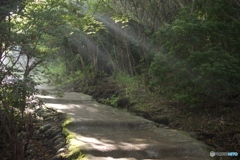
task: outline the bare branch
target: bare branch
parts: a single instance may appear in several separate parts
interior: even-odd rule
[[[240,7],[240,0],[235,0],[233,1],[237,4],[235,5],[239,5],[237,6]]]
[[[225,15],[234,21],[240,24],[239,20],[235,19],[235,18],[228,14],[223,10],[222,11],[224,14]]]

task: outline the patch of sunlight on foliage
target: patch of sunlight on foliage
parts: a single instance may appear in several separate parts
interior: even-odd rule
[[[37,83],[47,83],[48,80],[45,73],[45,68],[43,66],[39,65],[39,66],[33,69],[30,75],[32,76],[33,80]]]
[[[55,63],[49,64],[49,68],[48,68],[50,72],[54,74],[58,74],[65,73],[66,72],[66,68],[64,63],[62,62],[59,62]]]
[[[83,72],[80,70],[76,70],[78,71],[73,72],[68,76],[66,76],[66,79],[65,83],[68,84],[72,84],[77,81],[81,79],[85,79],[83,78],[85,77]]]
[[[67,158],[71,158],[73,160],[84,160],[85,158],[84,159],[85,155],[81,152],[81,147],[80,147],[76,145],[73,145],[69,147],[69,155],[68,153]]]
[[[73,71],[70,72],[66,70],[66,66],[65,66],[64,62],[55,62],[57,63],[53,63],[48,66],[48,71],[47,71],[52,84],[56,85],[57,86],[64,86],[73,84],[78,81],[84,79],[84,74],[81,70]]]
[[[67,117],[67,118],[62,125],[63,128],[71,124],[73,120],[72,118]]]
[[[56,85],[61,85],[63,82],[64,75],[66,72],[66,68],[64,63],[59,61],[59,62],[48,64],[48,66],[47,75],[48,75],[51,82],[52,83]]]
[[[144,112],[149,111],[149,109],[153,106],[150,104],[145,103],[143,104],[140,103],[132,107],[135,108],[133,109]]]
[[[119,99],[119,97],[113,96],[110,98],[105,99],[101,100],[103,101],[103,103],[116,107],[117,107],[117,103]]]
[[[62,133],[66,136],[66,140],[68,144],[70,141],[70,139],[75,138],[75,137],[74,133],[67,129],[68,128],[63,128]]]
[[[116,81],[119,85],[125,89],[125,93],[128,98],[130,98],[130,101],[133,102],[137,102],[139,98],[139,93],[142,92],[142,96],[144,91],[145,93],[144,83],[143,85],[142,77],[140,76],[132,76],[121,73],[116,76]]]
[[[68,126],[73,122],[73,119],[68,117],[64,122],[62,125],[63,128],[62,132],[66,137],[66,142],[67,142],[69,147],[68,148],[68,152],[66,156],[65,154],[66,158],[69,158],[73,160],[83,160],[85,156],[82,152],[81,154],[81,149],[80,147],[75,145],[71,145],[70,140],[75,138],[76,137],[75,133],[70,131],[67,127]]]
[[[139,77],[133,76],[135,77],[121,73],[119,73],[116,77],[116,82],[120,84],[121,86],[126,87],[126,93],[127,95],[131,93],[131,91],[132,91],[140,87],[140,84]]]
[[[64,122],[62,125],[62,129],[63,127],[62,132],[62,133],[66,136],[67,140],[68,143],[69,139],[74,138],[74,133],[67,129],[67,125],[68,127],[72,122],[74,120],[68,117]]]
[[[116,81],[123,85],[128,86],[129,86],[132,85],[130,86],[136,85],[136,78],[133,77],[129,75],[123,73],[119,73],[118,75],[117,73],[116,80]]]
[[[62,97],[64,96],[64,92],[60,90],[56,90],[58,91],[54,92],[54,96],[55,94],[56,96],[61,98]]]

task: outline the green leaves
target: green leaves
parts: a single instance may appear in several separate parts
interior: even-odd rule
[[[162,46],[161,52],[156,55],[149,72],[156,78],[152,79],[164,90],[168,90],[168,94],[176,98],[189,103],[196,103],[201,101],[203,95],[219,102],[224,96],[233,94],[239,92],[240,88],[240,72],[240,58],[238,53],[239,47],[235,42],[240,40],[240,32],[236,31],[237,23],[234,21],[229,21],[228,17],[219,17],[215,11],[216,10],[226,10],[225,3],[217,2],[220,4],[216,6],[212,4],[203,10],[199,9],[199,11],[191,14],[187,12],[182,12],[176,20],[171,24],[164,24],[155,36]],[[228,20],[228,25],[224,22]]]
[[[93,16],[88,15],[84,17],[82,23],[83,21],[83,32],[87,34],[88,35],[96,34],[96,33],[101,31],[105,29],[105,28],[102,22],[96,20]]]
[[[114,20],[115,23],[119,23],[122,25],[122,29],[123,28],[127,27],[130,20],[130,18],[126,15],[122,14],[124,15],[119,15],[117,14],[113,16],[112,15],[111,19]]]

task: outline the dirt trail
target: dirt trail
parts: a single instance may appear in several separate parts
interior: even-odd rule
[[[76,134],[76,137],[70,140],[70,145],[81,146],[82,152],[86,154],[86,159],[93,160],[107,160],[111,159],[132,160],[154,159],[167,160],[202,160],[213,159],[209,156],[210,148],[201,142],[197,141],[185,132],[162,128],[157,127],[154,123],[150,121],[115,108],[97,103],[89,96],[84,94],[72,92],[68,92],[61,98],[57,98],[53,96],[40,96],[48,106],[65,113],[73,119],[73,123],[67,127],[68,129]],[[42,85],[37,88],[51,91],[52,87]]]

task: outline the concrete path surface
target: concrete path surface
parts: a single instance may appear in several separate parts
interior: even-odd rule
[[[152,159],[167,160],[205,160],[212,159],[209,154],[210,152],[210,148],[201,142],[194,139],[185,132],[162,128],[158,128],[153,122],[112,107],[95,102],[90,96],[81,93],[67,92],[61,99],[53,96],[40,96],[45,101],[46,105],[60,111],[68,114],[73,119],[73,123],[67,128],[72,132],[76,133],[76,137],[70,140],[71,145],[81,146],[82,152],[86,154],[86,159],[93,160],[109,160],[113,159],[124,160],[148,160]],[[47,86],[41,85],[39,89],[51,90],[52,88]]]

